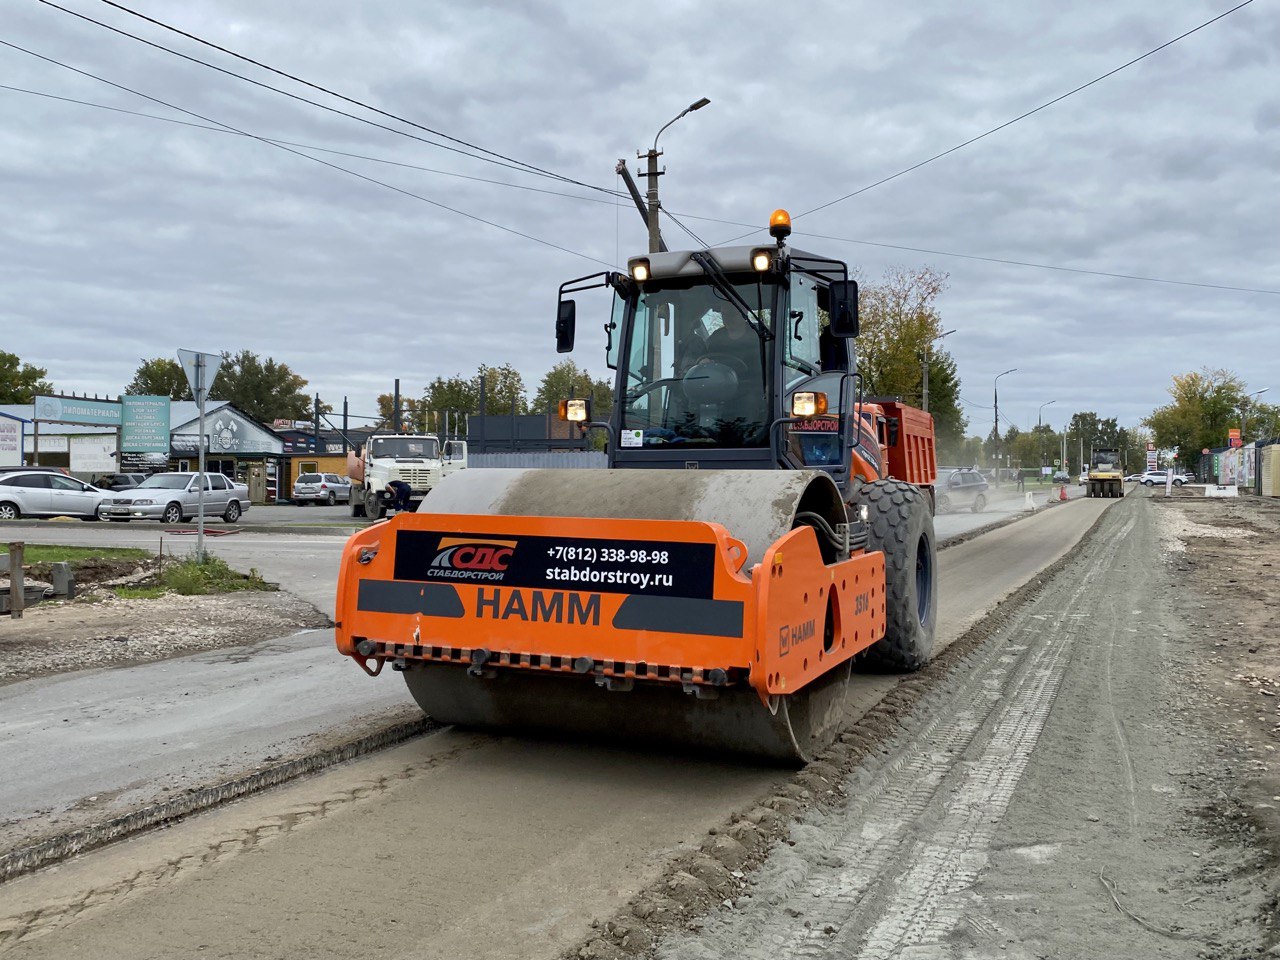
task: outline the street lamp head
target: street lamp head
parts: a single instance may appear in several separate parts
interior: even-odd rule
[[[656,154],[658,140],[663,132],[670,126],[689,113],[700,109],[711,103],[708,98],[703,97],[688,106],[675,117],[662,127],[655,136],[653,144],[652,152]]]

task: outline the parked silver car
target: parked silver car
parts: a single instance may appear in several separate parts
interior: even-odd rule
[[[200,490],[198,472],[155,474],[130,490],[118,492],[101,506],[101,517],[112,521],[126,522],[132,519],[152,519],[173,525],[197,516]],[[247,485],[235,483],[219,473],[205,474],[204,511],[206,518],[221,517],[226,523],[235,523],[250,506]]]
[[[301,473],[293,486],[290,498],[295,504],[320,503],[332,505],[338,502],[349,502],[351,494],[351,483],[349,479],[332,473]]]
[[[110,493],[64,474],[42,470],[10,472],[0,475],[0,520],[25,517],[73,516],[86,520],[97,520],[100,504],[110,497]]]

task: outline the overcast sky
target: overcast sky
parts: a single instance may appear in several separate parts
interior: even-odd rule
[[[120,393],[142,358],[174,355],[176,349],[249,350],[287,363],[330,403],[368,414],[396,376],[411,395],[436,375],[471,374],[480,363],[517,365],[532,391],[555,360],[553,325],[558,284],[644,252],[644,225],[634,208],[603,193],[465,157],[247,84],[31,0],[3,0],[0,39],[255,135],[429,168],[425,170],[295,149],[534,238],[542,244],[254,140],[0,89],[0,347],[44,368],[59,390]],[[745,232],[720,220],[764,225],[775,206],[798,214],[852,192],[1028,111],[1231,8],[1234,0],[918,3],[533,2],[135,0],[125,5],[262,62],[459,139],[592,185],[616,190],[615,162],[650,144],[659,127],[700,96],[712,102],[663,133],[662,201],[710,246]],[[1000,383],[1000,419],[1033,426],[1040,403],[1054,427],[1081,408],[1133,424],[1166,400],[1170,375],[1207,366],[1232,368],[1254,389],[1280,390],[1280,297],[981,262],[944,253],[1029,261],[1061,267],[1280,292],[1280,17],[1274,0],[1260,0],[1072,97],[923,168],[796,221],[795,245],[845,259],[874,279],[888,266],[928,264],[951,275],[941,306],[973,434],[990,431],[993,376],[1016,366]],[[190,116],[1,45],[0,84],[192,122]],[[322,95],[92,0],[58,0],[63,6],[201,59],[437,142],[439,138]],[[604,302],[581,298],[576,361],[602,376]],[[663,229],[672,249],[694,245],[669,222]]]

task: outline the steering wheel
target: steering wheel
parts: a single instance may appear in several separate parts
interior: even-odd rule
[[[692,403],[721,403],[731,399],[737,394],[740,383],[748,373],[747,364],[742,358],[724,353],[709,353],[701,358],[685,372],[682,383],[685,394]]]

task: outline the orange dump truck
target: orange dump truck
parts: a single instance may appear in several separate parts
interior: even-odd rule
[[[443,479],[416,513],[399,515],[353,535],[343,553],[336,612],[338,649],[370,673],[400,671],[422,710],[442,722],[481,728],[575,734],[617,741],[690,745],[784,762],[803,762],[829,744],[840,728],[850,670],[860,658],[894,669],[915,670],[931,656],[936,616],[936,556],[931,499],[936,470],[932,418],[898,402],[865,400],[856,366],[857,290],[844,263],[788,248],[789,223],[775,213],[774,245],[653,253],[632,259],[627,273],[609,272],[563,284],[556,326],[558,350],[571,351],[577,319],[573,293],[600,286],[612,292],[606,361],[615,372],[614,403],[597,421],[585,400],[566,397],[564,416],[608,433],[608,470],[472,469]]]

